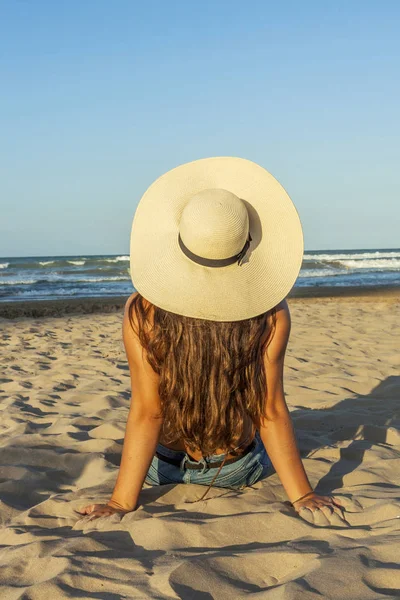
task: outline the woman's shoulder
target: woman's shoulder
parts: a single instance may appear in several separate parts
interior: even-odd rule
[[[123,328],[125,330],[131,330],[133,324],[135,330],[138,331],[138,325],[136,311],[134,310],[130,310],[132,303],[140,297],[144,308],[147,312],[148,307],[153,308],[153,305],[136,291],[130,295],[126,301],[124,309]],[[148,319],[152,320],[152,309],[148,313]]]
[[[275,306],[275,309],[277,314],[280,313],[281,315],[287,312],[289,312],[289,308],[286,296],[284,299]]]
[[[275,306],[276,319],[280,329],[285,329],[290,328],[290,324],[291,320],[289,307],[286,297],[280,303]]]
[[[129,310],[129,308],[131,304],[134,300],[140,296],[139,292],[136,291],[131,294],[126,301],[125,306],[125,310]],[[142,295],[141,297],[142,303],[145,308],[153,306],[150,301],[146,300]]]
[[[291,325],[291,318],[288,304],[286,298],[275,307],[276,311],[276,320],[272,338],[266,350],[266,357],[269,362],[278,362],[284,358],[286,349],[290,335]]]
[[[133,312],[135,311],[130,311],[130,306],[131,308],[132,303],[138,295],[138,292],[133,292],[128,298],[125,303],[124,312],[124,324],[129,321],[130,313],[131,312],[135,313]]]
[[[139,296],[139,292],[135,291],[137,292],[133,292],[127,299],[125,304],[125,308],[126,310],[130,308],[129,307],[134,300],[136,298]]]

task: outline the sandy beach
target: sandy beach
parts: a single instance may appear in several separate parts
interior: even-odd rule
[[[0,600],[78,598],[184,600],[293,599],[374,600],[400,597],[400,574],[397,557],[400,544],[400,454],[399,414],[400,382],[399,322],[400,302],[399,294],[366,294],[357,296],[289,298],[293,326],[285,364],[285,394],[295,425],[300,449],[311,483],[322,493],[334,493],[343,499],[355,497],[362,507],[350,506],[347,517],[351,527],[321,528],[301,520],[292,509],[276,474],[241,492],[214,488],[208,500],[190,505],[204,490],[194,485],[143,487],[138,510],[121,517],[116,515],[84,524],[73,510],[92,502],[107,502],[116,480],[130,398],[130,378],[121,336],[122,310],[110,301],[110,312],[37,317],[2,313],[0,320],[1,365],[0,382],[0,527]]]

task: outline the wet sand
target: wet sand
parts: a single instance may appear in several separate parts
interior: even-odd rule
[[[17,318],[32,317],[37,318],[42,317],[61,316],[71,314],[86,314],[118,312],[122,310],[127,299],[126,295],[109,298],[73,298],[65,299],[9,302],[5,301],[0,302],[0,318]],[[353,286],[343,287],[314,287],[293,288],[287,298],[315,298],[360,297],[373,299],[378,297],[393,298],[400,298],[400,288],[396,286],[381,286],[357,287]]]

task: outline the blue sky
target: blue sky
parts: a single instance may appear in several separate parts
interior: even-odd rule
[[[295,204],[303,225],[306,249],[399,247],[400,195],[399,169],[400,111],[400,3],[393,1],[284,2],[220,0],[196,2],[72,0],[68,2],[11,0],[0,3],[0,256],[128,253],[131,222],[140,197],[155,178],[177,165],[202,157],[224,155],[241,156],[259,163],[282,182]]]

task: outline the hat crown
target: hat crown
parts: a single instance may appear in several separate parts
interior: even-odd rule
[[[230,191],[220,188],[211,188],[203,190],[192,196],[183,209],[179,225],[179,233],[184,244],[191,252],[201,257],[209,259],[223,259],[231,257],[239,253],[246,241],[249,229],[249,218],[246,206],[243,201]]]

